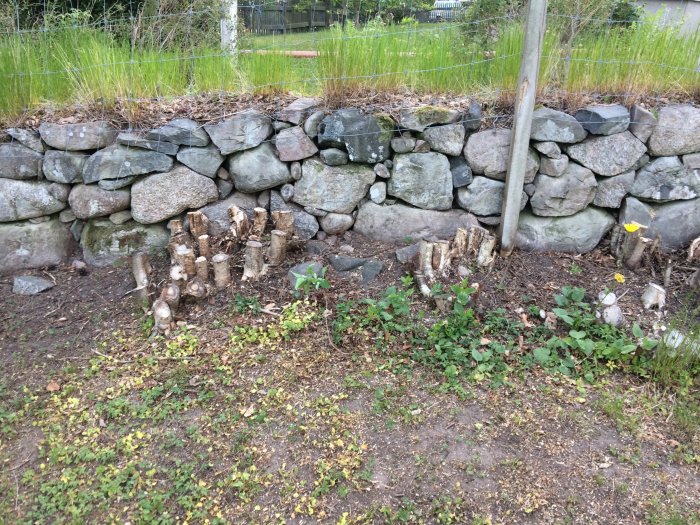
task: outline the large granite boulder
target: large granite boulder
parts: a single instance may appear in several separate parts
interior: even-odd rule
[[[208,145],[210,141],[209,137],[202,127],[196,122],[190,119],[184,118],[179,118],[172,121],[147,133],[146,138],[151,141],[168,142],[178,145],[200,147],[204,147]]]
[[[276,136],[275,143],[280,161],[298,161],[315,155],[318,151],[318,149],[311,139],[306,135],[301,127],[297,126],[280,131]]]
[[[370,199],[377,204],[382,204],[386,200],[387,192],[386,186],[386,182],[382,181],[378,181],[373,184],[370,188],[369,193]]]
[[[50,215],[65,209],[71,186],[41,181],[26,181],[0,178],[0,222],[9,222]]]
[[[35,295],[51,289],[55,286],[54,283],[45,279],[29,275],[23,275],[21,276],[15,276],[13,284],[12,293],[20,295]]]
[[[177,160],[194,171],[202,175],[212,178],[216,177],[218,171],[225,159],[214,145],[210,145],[206,147],[181,147],[177,154]]]
[[[8,128],[6,132],[9,136],[20,144],[39,153],[44,153],[46,149],[38,132],[20,128]]]
[[[700,108],[689,105],[672,105],[661,108],[658,115],[658,122],[650,136],[648,142],[650,154],[654,156],[666,156],[681,155],[689,153],[700,152]]]
[[[560,143],[575,143],[581,141],[586,137],[587,133],[581,125],[574,117],[562,112],[548,108],[543,108],[536,109],[533,113],[531,133],[531,139],[538,141],[550,141]]]
[[[232,153],[257,147],[271,135],[273,131],[271,119],[265,115],[255,111],[247,111],[216,124],[205,125],[205,129],[210,136],[212,141],[219,149],[222,155],[228,155]]]
[[[177,166],[171,171],[164,173],[160,173],[141,179],[132,186],[131,195],[131,210],[134,220],[143,224],[151,224],[166,220],[188,209],[199,208],[210,202],[218,200],[218,188],[212,179],[198,174],[184,166]]]
[[[688,169],[693,170],[700,170],[700,152],[697,153],[684,155],[682,158],[684,166]]]
[[[452,175],[448,158],[439,153],[429,152],[431,153],[420,153],[398,154],[394,157],[392,176],[388,180],[387,193],[392,196],[397,197],[415,206],[425,209],[447,210],[452,207],[453,196]]]
[[[575,163],[570,163],[562,175],[558,177],[552,177],[539,173],[535,179],[535,190],[530,200],[533,213],[540,216],[567,216],[575,214],[583,209],[592,202],[596,194],[597,182],[591,171]]]
[[[672,202],[655,206],[644,203],[633,197],[627,197],[620,210],[619,219],[620,224],[636,222],[649,228],[645,231],[645,237],[654,238],[659,237],[661,250],[670,251],[679,249],[685,246],[700,235],[700,198],[689,200]]]
[[[108,266],[130,255],[136,251],[143,251],[147,253],[156,253],[164,249],[168,244],[170,236],[168,231],[163,224],[145,225],[130,221],[120,224],[115,224],[107,219],[95,219],[87,222],[82,232],[80,242],[85,260],[88,264],[96,266]]]
[[[424,238],[434,236],[443,239],[453,237],[458,228],[468,228],[472,226],[478,226],[478,222],[474,216],[464,211],[455,209],[447,211],[424,210],[400,204],[388,205],[378,205],[368,200],[360,206],[353,230],[369,238],[385,242],[398,243],[410,242]]]
[[[0,273],[26,268],[36,268],[61,264],[67,260],[74,246],[74,242],[68,226],[56,219],[34,224],[28,221],[0,224]]]
[[[460,207],[480,217],[501,215],[505,183],[484,177],[476,176],[470,185],[458,189],[457,194],[457,202]],[[521,204],[520,209],[522,210],[526,205],[528,198],[526,193],[522,191]]]
[[[481,104],[475,100],[471,100],[467,109],[462,116],[462,122],[467,132],[477,131],[480,129],[482,121],[483,113]]]
[[[619,208],[624,197],[629,193],[635,178],[635,172],[631,170],[622,174],[611,177],[604,177],[597,179],[598,186],[595,197],[592,204],[596,206],[608,208]]]
[[[329,213],[319,219],[320,225],[324,232],[330,235],[338,235],[343,233],[351,228],[354,222],[354,218],[348,214]]]
[[[375,180],[374,170],[369,166],[357,164],[350,164],[343,166],[327,166],[317,159],[313,158],[304,161],[302,167],[302,177],[295,183],[293,201],[301,206],[316,208],[330,212],[350,214],[358,203],[366,194],[370,186]]]
[[[398,121],[399,126],[404,129],[421,132],[430,126],[436,125],[457,123],[461,117],[461,113],[457,110],[438,106],[427,105],[418,107],[402,109],[399,114]]]
[[[562,154],[557,158],[553,159],[546,156],[541,156],[539,172],[552,177],[557,177],[563,174],[568,166],[569,162],[568,156]]]
[[[322,104],[321,99],[315,98],[299,98],[280,111],[276,118],[282,121],[289,122],[296,125],[300,124]]]
[[[176,155],[179,149],[179,145],[162,140],[152,140],[132,132],[122,132],[118,134],[116,141],[119,144],[126,146],[150,150],[169,155]]]
[[[228,170],[233,179],[237,192],[252,193],[276,187],[293,181],[289,166],[278,159],[274,146],[267,142],[252,149],[245,150],[230,157],[227,164]]]
[[[677,156],[671,157],[658,157],[638,171],[630,191],[632,195],[640,199],[661,202],[693,199],[700,196],[700,170],[688,170]]]
[[[319,229],[319,225],[316,217],[305,211],[302,207],[290,202],[285,202],[279,192],[274,190],[270,192],[270,212],[279,211],[292,211],[294,218],[294,233],[301,241],[307,241],[315,236]]]
[[[117,130],[111,129],[106,122],[100,121],[96,122],[77,124],[66,124],[44,123],[40,125],[39,132],[42,140],[51,147],[58,150],[69,151],[75,151],[94,150],[103,148],[113,143],[118,133]]]
[[[328,148],[320,151],[319,156],[322,162],[330,166],[338,166],[347,164],[349,160],[348,154],[344,151],[337,148]]]
[[[472,171],[464,157],[449,157],[450,166],[450,170],[452,174],[452,184],[455,189],[469,185],[473,179],[473,175]]]
[[[313,139],[317,137],[318,133],[318,128],[320,124],[326,115],[324,111],[319,110],[314,112],[304,121],[303,125],[303,129],[306,135]]]
[[[615,220],[610,213],[592,207],[588,207],[576,214],[564,217],[543,217],[534,215],[527,211],[520,213],[515,243],[517,248],[527,251],[582,253],[590,251],[596,247],[607,232],[613,227]]]
[[[130,190],[118,190],[108,191],[94,185],[79,185],[73,186],[69,196],[68,201],[72,211],[78,219],[88,219],[96,217],[108,216],[112,214],[129,208],[130,204]]]
[[[40,177],[42,166],[43,155],[35,151],[20,144],[12,143],[0,144],[0,178],[4,178],[18,180],[36,180]]]
[[[153,151],[120,145],[113,145],[98,151],[89,157],[83,168],[83,183],[88,184],[103,181],[124,181],[125,186],[133,182],[135,176],[156,172],[165,172],[170,170],[173,164],[173,159],[167,155]]]
[[[646,143],[657,124],[657,118],[648,110],[639,105],[635,104],[630,110],[630,122],[629,131],[642,142]]]
[[[198,210],[208,217],[209,223],[209,227],[208,232],[211,237],[219,236],[230,230],[230,221],[228,213],[228,209],[232,206],[236,206],[246,213],[246,214],[251,221],[254,217],[254,208],[258,206],[256,194],[250,194],[235,192],[223,200],[208,204]]]
[[[427,142],[432,150],[438,152],[453,156],[457,156],[461,154],[464,146],[464,141],[466,133],[464,126],[461,124],[451,124],[426,128],[422,135],[423,140]]]
[[[594,105],[588,106],[577,111],[575,115],[576,120],[580,122],[583,128],[591,134],[600,135],[609,135],[622,132],[628,129],[630,122],[630,113],[627,108],[619,104],[610,104],[608,105]]]
[[[601,176],[613,176],[632,169],[647,151],[643,143],[628,131],[612,135],[589,137],[582,142],[568,146],[567,153],[569,157]]]
[[[504,181],[506,176],[510,146],[511,129],[495,129],[475,133],[470,136],[464,149],[465,158],[474,173],[498,180]],[[525,184],[533,181],[539,167],[539,156],[531,147],[528,151],[525,179]]]
[[[375,163],[385,161],[390,155],[390,144],[395,126],[394,122],[388,115],[380,113],[373,115],[366,115],[355,109],[337,111],[325,117],[319,125],[317,139],[320,147],[343,147],[348,151],[350,161],[362,163]]]
[[[84,167],[89,157],[87,153],[65,151],[49,150],[44,154],[43,172],[46,179],[55,182],[67,184],[77,183],[82,181],[82,175]]]

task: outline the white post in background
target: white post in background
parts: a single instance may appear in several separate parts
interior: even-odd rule
[[[524,38],[522,58],[514,109],[514,117],[501,221],[499,232],[501,246],[500,253],[504,257],[511,254],[514,247],[520,211],[520,205],[526,169],[532,121],[537,89],[537,80],[546,21],[547,0],[530,0]]]
[[[237,26],[238,22],[237,5],[237,0],[222,0],[222,6],[221,29],[221,44],[222,52],[232,54],[236,51],[237,41]]]

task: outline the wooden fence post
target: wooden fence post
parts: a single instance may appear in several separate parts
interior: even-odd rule
[[[511,140],[499,236],[501,245],[500,254],[505,257],[511,254],[514,248],[520,210],[520,205],[527,162],[533,113],[537,90],[537,80],[546,21],[547,0],[529,0],[528,14],[524,36],[523,50],[514,110],[514,119]]]

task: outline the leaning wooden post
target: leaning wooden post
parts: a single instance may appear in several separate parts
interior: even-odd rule
[[[545,30],[547,0],[529,0],[528,14],[525,32],[519,79],[514,108],[514,119],[511,140],[508,166],[499,235],[501,244],[501,256],[508,256],[513,252],[519,217],[521,197],[523,190],[531,132],[532,118],[537,90],[537,79]]]

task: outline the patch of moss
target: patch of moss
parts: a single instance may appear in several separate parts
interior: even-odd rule
[[[414,113],[416,118],[420,124],[426,126],[437,123],[447,123],[450,119],[451,115],[449,109],[436,106],[428,105],[426,106],[422,106],[416,109]]]
[[[394,132],[396,128],[396,124],[393,119],[389,114],[381,112],[373,115],[379,127],[379,138],[381,142],[389,141],[393,138]]]

